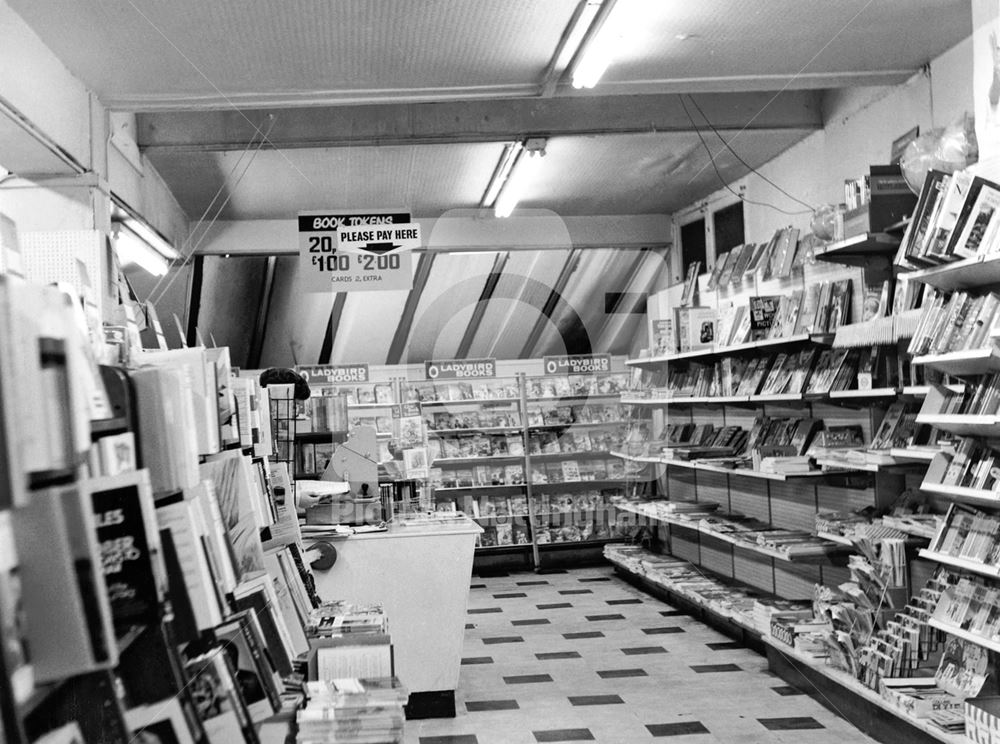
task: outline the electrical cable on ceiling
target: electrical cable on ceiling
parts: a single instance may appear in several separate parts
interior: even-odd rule
[[[678,96],[681,104],[692,126],[707,154],[711,165],[723,187],[745,203],[770,208],[787,215],[795,215],[807,213],[805,210],[794,211],[786,210],[769,203],[750,200],[732,188],[722,175],[715,161],[715,157],[697,125],[690,113],[684,101],[683,96]],[[813,211],[811,208],[808,213]]]
[[[808,208],[810,212],[815,211],[815,207],[796,197],[751,166],[732,148],[730,144],[714,126],[691,94],[687,94],[687,98],[697,110],[704,120],[706,124],[719,139],[730,153],[753,173],[779,191],[790,199]]]

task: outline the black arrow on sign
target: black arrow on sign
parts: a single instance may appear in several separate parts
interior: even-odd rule
[[[367,243],[365,249],[368,251],[377,255],[382,255],[402,247],[399,245],[395,245],[390,242],[384,242],[380,243]]]

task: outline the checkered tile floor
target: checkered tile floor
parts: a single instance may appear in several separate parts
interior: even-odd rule
[[[677,744],[857,744],[874,741],[806,695],[766,671],[766,659],[712,629],[616,578],[610,568],[599,567],[554,574],[515,573],[487,578],[472,577],[461,680],[456,695],[457,718],[407,721],[404,744],[533,744],[537,742],[591,741],[612,744],[661,741]]]

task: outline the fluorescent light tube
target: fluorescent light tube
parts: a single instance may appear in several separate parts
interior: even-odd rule
[[[488,186],[483,196],[480,204],[481,208],[489,208],[494,206],[498,196],[506,183],[523,147],[521,142],[513,142],[506,145]]]
[[[123,223],[118,223],[118,228],[114,237],[116,251],[120,261],[137,265],[154,276],[162,276],[166,274],[169,267],[168,259],[154,249]]]
[[[538,168],[542,158],[541,154],[529,153],[522,153],[514,167],[504,187],[496,200],[494,208],[496,218],[508,218],[524,194],[525,189]]]

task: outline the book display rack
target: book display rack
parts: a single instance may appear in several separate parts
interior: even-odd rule
[[[67,290],[40,286],[18,277],[0,276],[0,343],[7,350],[0,365],[0,478],[0,674],[0,739],[9,744],[81,740],[125,744],[155,731],[158,740],[195,743],[284,741],[294,730],[305,682],[313,681],[309,710],[338,707],[340,690],[315,686],[329,679],[369,677],[360,688],[385,690],[391,720],[352,701],[347,727],[392,739],[400,737],[406,692],[393,677],[392,647],[381,608],[319,603],[294,507],[294,483],[286,459],[292,447],[290,397],[275,389],[274,421],[269,391],[254,378],[233,376],[227,349],[142,350],[135,328],[113,335],[113,344],[78,318],[82,303]]]
[[[1000,189],[979,176],[932,174],[904,234],[868,233],[827,245],[798,244],[812,255],[780,280],[746,272],[741,282],[711,273],[701,277],[699,324],[715,324],[714,343],[684,348],[689,322],[668,290],[650,303],[661,312],[651,323],[649,351],[627,362],[634,374],[622,401],[646,426],[616,455],[655,468],[657,497],[618,506],[652,529],[654,552],[610,545],[605,552],[627,577],[682,599],[735,636],[755,640],[779,675],[817,685],[830,699],[857,708],[872,706],[856,723],[869,732],[892,736],[873,722],[874,709],[891,712],[920,741],[960,741],[964,700],[997,693],[982,667],[988,654],[1000,650],[996,523],[1000,507],[997,448],[1000,377],[994,264],[1000,241],[986,225],[994,220],[988,197]],[[804,601],[806,610],[790,622],[754,623],[751,599],[759,595]],[[849,298],[835,328],[829,328],[830,296],[843,275],[850,283]],[[930,188],[957,189],[966,197],[950,210],[934,208]],[[771,327],[746,330],[742,316],[761,317],[770,313]],[[831,288],[827,300],[805,301],[810,291],[827,281]],[[941,658],[961,657],[960,675]],[[827,326],[815,326],[826,304]],[[794,322],[781,321],[783,303]]]
[[[546,553],[562,548],[594,548],[623,537],[629,526],[613,505],[643,485],[643,466],[629,467],[613,455],[630,433],[619,401],[627,379],[626,373],[529,375],[520,372],[515,377],[486,379],[469,382],[411,382],[403,385],[403,397],[418,403],[426,433],[431,486],[436,510],[465,512],[484,527],[476,560],[481,566],[488,556],[530,552],[532,564],[539,567]]]

